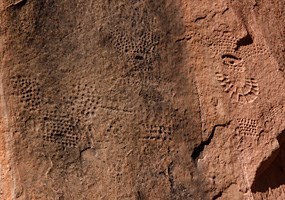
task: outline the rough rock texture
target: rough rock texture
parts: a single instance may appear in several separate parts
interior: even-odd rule
[[[127,200],[160,200],[255,199],[285,199],[285,155],[284,88],[285,66],[284,13],[285,1],[259,0],[191,0],[98,0],[94,1],[80,0],[5,0],[0,2],[0,51],[1,55],[0,90],[0,199],[34,200],[38,199],[79,200],[110,199]]]

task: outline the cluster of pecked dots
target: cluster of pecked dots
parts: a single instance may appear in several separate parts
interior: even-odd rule
[[[110,37],[111,43],[113,47],[120,55],[129,54],[135,49],[135,45],[133,41],[132,42],[131,37],[126,34],[122,33],[122,30],[121,32],[118,28],[110,32]]]
[[[172,126],[168,126],[157,124],[143,124],[144,130],[146,134],[143,138],[148,139],[156,139],[171,140],[172,138],[173,131],[173,127]]]
[[[239,122],[239,128],[238,126],[239,133],[243,135],[244,136],[249,136],[256,137],[257,135],[257,120],[252,119],[240,118],[236,120]]]
[[[71,101],[71,111],[75,116],[79,116],[83,119],[87,119],[89,117],[94,115],[97,108],[100,103],[100,97],[96,95],[97,93],[95,87],[91,85],[85,84],[78,84],[80,85],[76,85],[72,90],[72,94],[69,98],[70,103]]]
[[[254,56],[265,55],[269,55],[269,51],[264,45],[258,44],[254,44],[246,46],[241,46],[238,51],[239,53],[239,54],[243,55],[243,57],[244,59],[249,58]]]
[[[210,47],[213,51],[215,53],[220,55],[221,53],[224,54],[226,53],[231,54],[236,54],[235,50],[236,46],[237,40],[236,38],[229,35],[216,35],[213,39]]]
[[[79,128],[79,120],[71,117],[67,115],[63,115],[56,112],[52,112],[45,114],[43,123],[44,127],[43,128],[44,132],[43,139],[46,141],[62,145],[64,147],[76,147],[80,140]]]
[[[42,97],[39,85],[37,81],[33,79],[23,76],[15,76],[11,78],[12,82],[13,94],[18,97],[20,102],[23,103],[25,108],[31,111],[33,111],[39,109],[42,99]]]

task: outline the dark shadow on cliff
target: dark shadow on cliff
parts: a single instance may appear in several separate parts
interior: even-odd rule
[[[277,139],[280,145],[280,147],[277,151],[272,154],[273,155],[261,164],[257,171],[257,175],[253,183],[252,188],[252,192],[265,192],[269,190],[270,188],[273,189],[280,187],[280,186],[285,184],[285,131],[283,131],[278,137]]]

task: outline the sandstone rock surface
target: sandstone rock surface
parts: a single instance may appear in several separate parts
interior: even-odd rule
[[[284,1],[260,0],[191,0],[98,0],[94,1],[80,0],[6,0],[0,2],[0,103],[0,199],[27,200],[73,200],[113,200],[208,200],[233,200],[285,199],[285,167],[284,76],[285,65],[284,58],[285,32]]]

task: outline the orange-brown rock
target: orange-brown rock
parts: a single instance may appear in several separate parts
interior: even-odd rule
[[[284,36],[285,30],[284,1],[256,0],[196,0],[190,1],[180,0],[5,0],[0,2],[0,57],[0,199],[9,200],[92,200],[96,199],[113,200],[210,200],[233,200],[285,199],[285,152],[284,91],[285,87]]]

